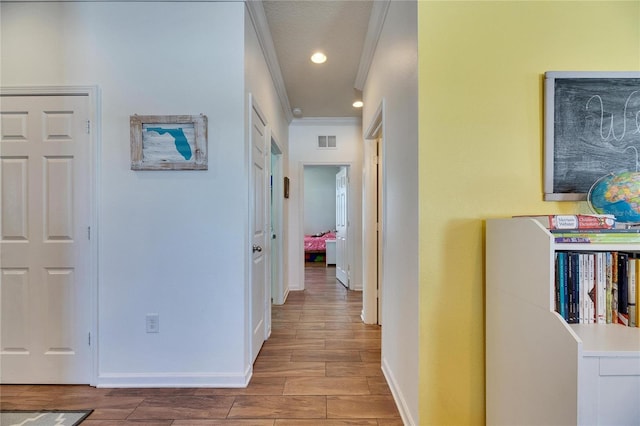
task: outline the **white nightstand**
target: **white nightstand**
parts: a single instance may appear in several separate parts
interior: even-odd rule
[[[326,256],[325,254],[326,265],[335,265],[336,263],[336,240],[334,239],[327,239],[326,242]]]

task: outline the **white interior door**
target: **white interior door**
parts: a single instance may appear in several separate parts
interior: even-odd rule
[[[91,194],[89,116],[89,96],[2,96],[0,110],[0,304],[0,382],[8,383],[89,383],[91,379],[91,354],[89,342],[91,302],[90,249],[89,235]]]
[[[269,238],[267,209],[268,189],[267,180],[269,176],[267,165],[267,150],[266,123],[256,109],[252,107],[251,134],[251,198],[252,224],[251,229],[252,237],[251,300],[251,322],[252,331],[251,354],[251,361],[254,362],[265,340],[267,331],[267,306],[270,302],[267,289],[267,258]]]
[[[341,167],[340,171],[336,175],[336,276],[338,280],[348,287],[349,286],[348,267],[347,234],[348,230],[348,211],[347,194],[348,180],[347,167]]]

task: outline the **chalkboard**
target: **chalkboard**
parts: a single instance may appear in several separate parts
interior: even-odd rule
[[[640,72],[546,72],[545,77],[545,195],[544,200],[584,200],[590,188],[599,178],[612,172],[629,171],[640,171]]]

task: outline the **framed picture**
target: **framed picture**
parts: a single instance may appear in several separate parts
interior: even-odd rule
[[[130,117],[131,163],[131,170],[208,170],[207,145],[207,117],[203,115],[173,115],[151,116],[134,115]]]
[[[591,186],[602,176],[623,171],[640,171],[640,72],[546,72],[545,76],[544,123],[544,199],[552,201],[570,201],[585,200]]]

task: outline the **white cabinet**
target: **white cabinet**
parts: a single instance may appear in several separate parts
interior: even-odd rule
[[[492,425],[640,425],[640,328],[628,327],[617,324],[567,324],[561,316],[554,311],[554,259],[556,250],[589,251],[640,251],[640,244],[575,244],[555,243],[552,234],[535,220],[525,218],[488,220],[486,230],[486,424]]]
[[[326,242],[326,258],[325,256],[326,261],[326,265],[335,265],[336,263],[336,240],[334,239],[327,239]]]

